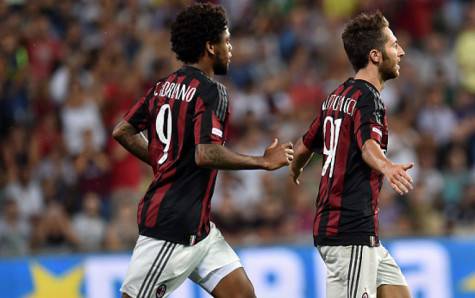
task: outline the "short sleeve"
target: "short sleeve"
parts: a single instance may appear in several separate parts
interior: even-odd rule
[[[354,133],[356,137],[359,149],[361,149],[363,145],[367,140],[372,139],[381,144],[383,138],[384,130],[385,109],[380,99],[370,92],[369,94],[361,98],[358,102],[353,116],[354,118]]]
[[[226,124],[228,112],[228,95],[224,86],[219,83],[214,83],[208,88],[198,97],[195,110],[194,124],[195,138],[195,144],[223,144],[226,137]]]
[[[321,119],[321,111],[315,119],[314,119],[306,133],[304,134],[303,138],[303,142],[306,147],[310,150],[314,152],[320,153],[322,151],[323,145],[323,135]]]
[[[152,97],[153,99],[155,87],[152,87],[146,94],[146,95],[139,99],[130,109],[124,116],[124,120],[131,124],[133,126],[139,131],[143,131],[148,127],[150,119],[149,104]]]

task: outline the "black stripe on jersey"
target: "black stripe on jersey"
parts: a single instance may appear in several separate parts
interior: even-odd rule
[[[145,285],[147,284],[146,288],[150,284],[151,278],[150,278],[153,271],[156,266],[157,262],[161,262],[164,256],[163,252],[164,248],[170,244],[172,243],[166,242],[165,242],[163,246],[160,249],[160,250],[150,268],[141,286],[137,295],[137,298],[141,296],[143,293]]]
[[[158,283],[159,278],[161,275],[171,256],[174,250],[177,245],[175,242],[171,247],[171,249],[168,254],[165,258],[163,263],[155,278],[152,283],[152,287],[150,290],[149,294],[146,296],[144,297],[151,297],[155,295],[152,295],[154,289],[154,285]]]
[[[219,98],[218,104],[216,110],[216,114],[218,118],[219,118],[221,122],[224,122],[226,115],[227,107],[228,103],[227,92],[225,88],[222,84],[218,83],[217,82],[217,86]]]

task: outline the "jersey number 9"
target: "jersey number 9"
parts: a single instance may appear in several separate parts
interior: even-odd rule
[[[163,104],[160,109],[156,119],[156,131],[159,139],[164,145],[162,157],[159,159],[158,164],[161,165],[167,160],[168,156],[168,152],[170,145],[172,133],[172,120],[171,109],[169,104]]]

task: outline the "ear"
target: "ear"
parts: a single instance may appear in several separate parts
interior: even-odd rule
[[[205,47],[207,52],[212,55],[215,55],[215,45],[208,41],[207,40]]]
[[[369,58],[371,62],[375,64],[379,64],[382,60],[382,57],[381,52],[375,49],[372,49],[369,54]]]

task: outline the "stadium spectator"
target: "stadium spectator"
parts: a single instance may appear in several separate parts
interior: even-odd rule
[[[43,197],[43,192],[39,183],[33,176],[32,171],[33,171],[32,166],[26,156],[19,156],[17,162],[18,176],[17,180],[11,182],[6,186],[5,191],[8,196],[16,201],[22,217],[29,220],[32,216],[39,216],[43,211],[44,206]]]
[[[90,192],[85,194],[82,200],[83,203],[81,212],[80,212],[73,217],[72,224],[73,229],[79,240],[78,249],[82,251],[100,251],[103,247],[103,242],[106,229],[106,222],[101,216],[101,200],[97,193]]]
[[[93,149],[100,150],[104,147],[106,138],[105,131],[101,117],[98,104],[96,98],[92,98],[76,79],[72,78],[71,80],[68,98],[61,110],[61,116],[63,131],[63,136],[67,150],[72,156],[79,154],[85,147],[83,133],[89,129],[92,137],[92,143]]]
[[[71,219],[69,218],[62,205],[56,202],[51,202],[45,209],[45,210],[41,217],[35,218],[32,222],[32,237],[31,241],[33,250],[37,253],[54,252],[73,252],[78,248],[80,241],[71,224]]]
[[[0,256],[26,256],[30,251],[29,247],[30,245],[30,228],[29,221],[22,217],[20,213],[17,201],[7,197],[1,202],[2,206],[2,215],[0,218]]]

